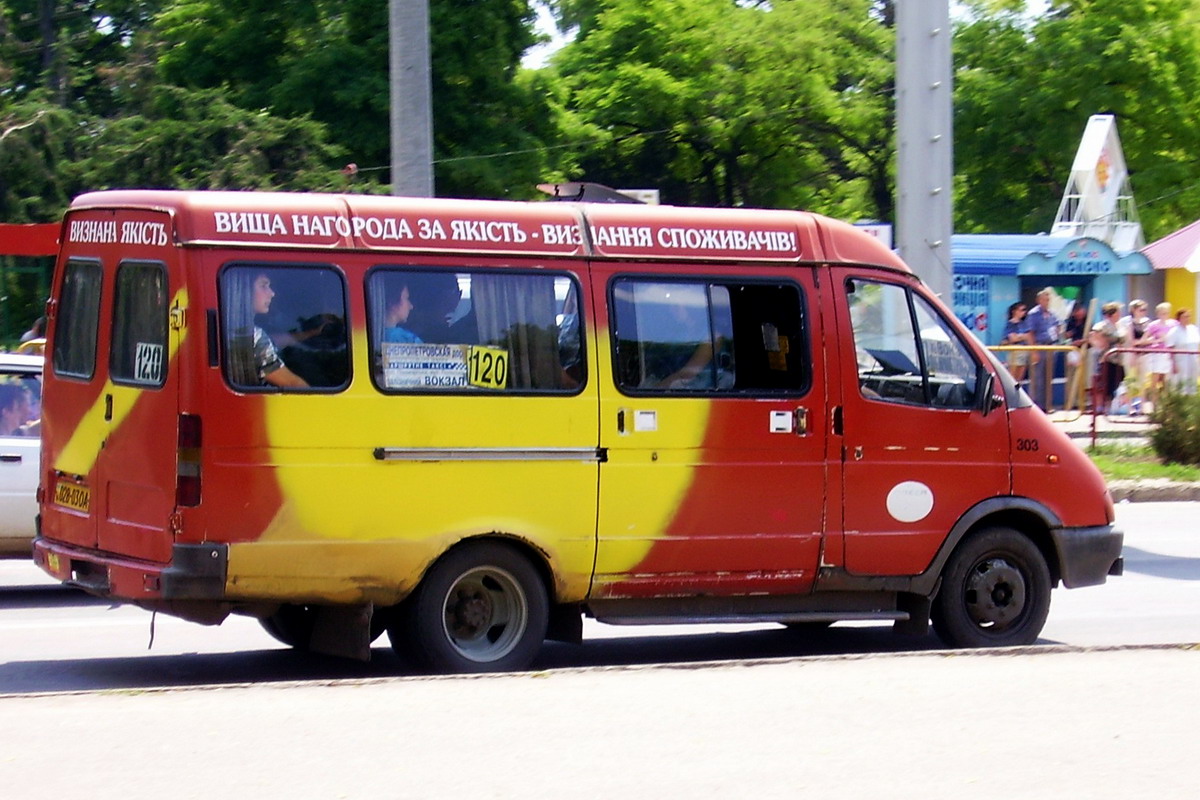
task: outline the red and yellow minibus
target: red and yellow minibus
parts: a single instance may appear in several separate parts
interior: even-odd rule
[[[506,670],[528,666],[545,639],[579,640],[584,615],[608,623],[892,621],[901,632],[935,631],[949,646],[1017,645],[1036,641],[1048,613],[1051,588],[1100,584],[1122,564],[1111,499],[1099,473],[891,250],[852,226],[811,213],[559,202],[528,203],[358,196],[128,190],[77,197],[64,218],[49,311],[37,562],[49,575],[98,595],[211,625],[243,613],[295,648],[364,658],[385,630],[395,651],[434,671]]]

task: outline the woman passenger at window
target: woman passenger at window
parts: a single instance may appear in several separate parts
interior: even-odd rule
[[[385,327],[382,341],[394,343],[422,343],[423,341],[417,334],[405,327],[413,310],[414,306],[411,300],[409,284],[405,283],[400,285],[399,291],[393,294],[393,302],[387,307],[385,315]]]

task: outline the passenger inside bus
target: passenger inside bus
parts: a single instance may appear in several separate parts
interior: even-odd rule
[[[422,338],[405,326],[414,308],[408,283],[404,282],[396,285],[392,290],[392,300],[386,309],[383,342],[402,343],[423,343]]]
[[[256,371],[260,382],[281,387],[307,387],[307,383],[287,367],[279,355],[275,344],[262,328],[255,326],[253,334],[253,352]],[[264,274],[258,274],[253,281],[253,310],[256,315],[268,313],[275,293],[271,287],[270,278]]]
[[[339,271],[325,266],[292,266],[238,265],[223,270],[219,281],[225,368],[228,382],[236,388],[278,389],[335,388],[346,386],[350,372],[345,283]]]
[[[558,335],[559,358],[563,376],[563,388],[572,388],[579,385],[582,379],[581,364],[581,356],[582,344],[577,292],[573,284],[568,290],[563,302],[562,312],[558,321]]]
[[[308,383],[286,366],[278,351],[275,343],[262,327],[255,323],[255,318],[268,313],[275,295],[270,276],[263,272],[236,270],[227,275],[226,308],[237,317],[230,326],[229,350],[228,355],[231,378],[235,384],[286,387],[307,387]]]
[[[407,321],[407,327],[421,342],[443,344],[472,344],[477,342],[477,334],[473,331],[474,325],[473,308],[460,314],[462,294],[456,275],[447,273],[428,273],[416,276],[410,284],[413,307]]]

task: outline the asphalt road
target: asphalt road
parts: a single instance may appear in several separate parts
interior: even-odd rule
[[[272,640],[254,620],[234,616],[218,627],[206,627],[124,606],[113,606],[81,593],[62,589],[27,563],[0,561],[0,694],[321,679],[378,678],[405,674],[405,667],[388,649],[386,637],[376,643],[370,664],[297,654]],[[1088,647],[1200,642],[1200,536],[1192,522],[1200,505],[1181,503],[1119,504],[1117,521],[1126,531],[1126,574],[1099,587],[1056,591],[1041,642]],[[839,624],[828,630],[800,634],[772,625],[614,627],[587,621],[583,646],[548,643],[534,668],[551,669],[814,656],[938,650],[944,646],[933,635],[917,638],[895,635],[887,624]]]
[[[585,646],[549,645],[537,670],[516,675],[434,678],[399,675],[385,647],[370,665],[302,658],[276,645],[248,619],[209,629],[159,617],[149,651],[149,615],[48,587],[18,565],[0,564],[0,646],[0,786],[7,798],[175,798],[541,798],[779,798],[818,793],[844,798],[1080,797],[1097,798],[1187,797],[1195,794],[1195,716],[1199,709],[1200,543],[1193,504],[1138,504],[1118,509],[1127,534],[1127,574],[1103,587],[1056,593],[1042,646],[1013,651],[941,651],[935,639],[905,640],[878,626],[840,626],[808,639],[771,627],[694,632],[589,627]]]

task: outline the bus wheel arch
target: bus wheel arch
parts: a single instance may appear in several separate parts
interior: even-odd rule
[[[943,576],[949,560],[964,541],[981,530],[994,527],[1010,528],[1028,538],[1041,553],[1050,571],[1052,586],[1057,586],[1061,578],[1059,555],[1051,535],[1051,528],[1061,527],[1061,522],[1053,512],[1040,503],[1024,497],[1005,497],[990,499],[980,503],[961,517],[923,577],[926,581]],[[925,592],[931,593],[932,585],[927,585]]]
[[[933,599],[931,618],[936,634],[953,647],[978,647],[1028,645],[1036,641],[1048,615],[1052,585],[1052,574],[1044,550],[1023,531],[1004,525],[974,527],[959,543],[946,562],[939,590]]]
[[[393,611],[387,629],[393,649],[399,656],[432,671],[467,673],[515,670],[527,667],[539,651],[546,636],[552,603],[544,560],[519,542],[508,538],[486,537],[464,541],[450,549],[432,564],[410,596]]]

